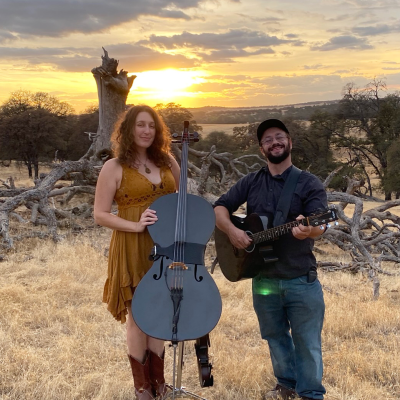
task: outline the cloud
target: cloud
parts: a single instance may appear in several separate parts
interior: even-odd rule
[[[247,29],[232,29],[225,33],[209,33],[195,34],[185,31],[182,34],[170,36],[161,36],[151,35],[147,43],[158,46],[169,50],[181,48],[223,49],[227,49],[231,48],[242,49],[248,47],[263,47],[276,46],[285,43],[289,43],[293,41],[291,40],[280,39],[275,36],[270,36],[260,31],[254,31]],[[143,41],[139,43],[146,43],[146,41]]]
[[[285,97],[289,97],[301,94],[308,97],[306,101],[310,101],[309,97],[314,95],[332,93],[331,99],[335,99],[339,98],[341,89],[350,81],[356,81],[358,85],[364,85],[369,81],[361,77],[344,78],[339,75],[310,74],[299,76],[293,75],[287,76],[254,77],[245,75],[239,76],[222,75],[216,76],[210,76],[206,78],[206,82],[191,86],[191,90],[211,93],[222,91],[226,94],[241,91],[246,95],[246,98],[266,96]],[[300,99],[296,102],[304,101]],[[318,100],[318,96],[314,99]]]
[[[367,10],[361,10],[359,11],[346,14],[342,14],[327,18],[325,16],[325,20],[328,22],[342,22],[347,20],[348,21],[356,21],[361,19],[364,20],[368,18],[372,20],[376,20],[376,16],[375,12]],[[348,9],[348,7],[344,7],[343,9]]]
[[[213,99],[213,104],[221,103],[224,106],[245,104],[250,105],[275,105],[290,104],[313,101],[335,100],[341,98],[341,90],[347,83],[351,81],[360,86],[364,86],[368,81],[365,77],[356,77],[344,78],[339,75],[310,74],[299,76],[295,75],[287,76],[283,76],[279,75],[266,77],[254,76],[238,76],[232,77],[228,75],[212,76],[205,78],[207,81],[197,85],[191,85],[191,90],[201,92],[203,97]]]
[[[348,74],[352,72],[355,72],[348,69],[343,69],[341,70],[337,70],[332,73],[335,74],[340,74],[338,75],[344,74]]]
[[[0,29],[0,43],[5,43],[17,40],[18,38],[17,36],[11,33],[4,30]]]
[[[262,25],[281,24],[279,23],[285,20],[283,18],[273,17],[272,16],[266,17],[265,16],[261,17],[256,17],[245,14],[238,13],[237,15],[244,19],[250,20],[252,22],[258,22],[264,24]]]
[[[121,53],[120,66],[129,71],[141,71],[147,69],[152,70],[166,68],[190,68],[196,66],[201,62],[212,63],[232,63],[235,59],[275,53],[272,47],[279,46],[284,44],[301,45],[301,41],[289,39],[280,39],[260,31],[254,31],[246,29],[231,30],[222,34],[212,33],[193,34],[188,32],[168,37],[152,35],[147,39],[134,43],[104,45],[111,57],[117,58]],[[2,46],[0,50],[3,59],[28,62],[28,66],[52,65],[61,70],[71,72],[86,72],[99,65],[101,50],[96,48],[62,47],[58,48],[52,47],[31,47],[17,48]],[[177,50],[176,54],[168,54],[164,50]]]
[[[196,53],[204,62],[213,63],[233,63],[235,58],[245,57],[264,54],[273,54],[276,52],[269,48],[265,49],[261,49],[253,52],[246,51],[242,49],[237,50],[235,49],[228,49],[216,51],[211,51],[210,54],[204,53]]]
[[[231,83],[225,82],[213,82],[208,79],[206,83],[195,84],[190,87],[191,91],[196,92],[209,93],[218,92],[229,91],[246,88],[252,88],[252,85],[250,83],[232,82]]]
[[[247,81],[251,79],[251,76],[247,75],[209,75],[207,78],[208,81],[218,82],[233,83],[241,82],[243,81]]]
[[[374,26],[356,27],[352,29],[352,32],[361,36],[373,36],[385,34],[396,33],[400,32],[400,23],[396,21],[396,23],[392,25],[382,24],[378,24]]]
[[[397,0],[349,0],[344,2],[344,6],[349,5],[357,8],[366,9],[378,9],[378,10],[382,9],[395,8],[399,8],[399,5]]]
[[[298,37],[300,35],[294,34],[292,34],[288,33],[290,34],[285,34],[285,38],[286,37],[289,39],[294,39]]]
[[[334,22],[338,21],[341,22],[345,20],[352,20],[354,18],[353,15],[349,14],[342,14],[334,17],[326,18],[326,21],[329,22]]]
[[[3,59],[9,59],[15,62],[27,61],[31,65],[50,64],[55,66],[59,70],[71,72],[88,72],[93,68],[101,65],[101,57],[102,53],[99,49],[85,48],[23,48],[0,47],[0,53]],[[119,59],[119,67],[130,72],[137,71],[162,69],[166,67],[173,68],[189,68],[195,66],[195,60],[191,60],[181,55],[172,55],[161,53],[137,44],[119,44],[115,45],[110,45],[105,47],[111,57]],[[119,57],[120,53],[124,56]]]
[[[74,0],[35,0],[31,2],[23,0],[0,0],[0,25],[3,30],[21,36],[50,36],[61,37],[75,32],[88,33],[101,32],[125,22],[136,20],[141,16],[147,15],[164,18],[175,19],[191,19],[188,15],[181,10],[197,7],[201,0],[147,0],[143,1],[121,0],[90,0],[86,1]]]
[[[364,50],[370,49],[374,48],[364,39],[349,35],[343,35],[337,36],[332,38],[327,42],[325,44],[313,46],[311,48],[312,51],[331,51],[339,49]]]
[[[304,65],[303,68],[305,70],[316,70],[325,68],[327,67],[321,64],[315,64],[313,65]]]
[[[197,57],[206,62],[231,62],[236,58],[252,56],[264,54],[274,54],[275,52],[271,47],[285,44],[302,45],[301,41],[289,39],[280,39],[275,36],[271,36],[260,31],[254,31],[247,29],[232,29],[224,33],[207,33],[195,34],[184,31],[182,34],[170,36],[163,36],[151,35],[148,39],[138,42],[139,44],[153,48],[159,49],[160,51],[171,50],[190,52]]]
[[[312,101],[322,99],[337,99],[341,97],[341,89],[349,82],[353,81],[358,85],[365,85],[368,81],[363,77],[342,77],[339,75],[310,74],[310,75],[275,76],[257,79],[253,81],[268,95],[282,97],[283,104],[291,101],[297,98],[296,102],[307,101]]]

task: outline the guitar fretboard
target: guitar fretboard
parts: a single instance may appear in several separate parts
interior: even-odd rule
[[[267,241],[273,240],[280,236],[289,232],[293,227],[297,227],[300,224],[306,225],[305,219],[303,220],[299,220],[295,221],[276,227],[250,235],[248,236],[253,240],[254,244],[256,244]]]

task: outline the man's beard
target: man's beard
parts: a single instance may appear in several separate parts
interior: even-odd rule
[[[290,149],[289,144],[284,146],[284,150],[283,153],[277,156],[272,155],[272,154],[269,150],[266,155],[266,156],[268,160],[269,161],[274,164],[279,164],[285,160],[287,159],[290,154]]]

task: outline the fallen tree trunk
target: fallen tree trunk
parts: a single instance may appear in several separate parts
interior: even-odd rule
[[[10,249],[13,245],[13,240],[9,233],[9,219],[12,212],[22,205],[29,203],[35,204],[32,208],[32,219],[36,220],[36,215],[38,211],[44,216],[49,230],[49,234],[55,241],[59,240],[55,210],[49,206],[48,198],[57,182],[65,175],[71,172],[80,172],[85,175],[92,176],[96,173],[96,165],[92,162],[86,160],[57,164],[49,174],[33,188],[24,190],[0,204],[0,232],[4,242],[3,246]]]

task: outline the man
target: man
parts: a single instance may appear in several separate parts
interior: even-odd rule
[[[301,224],[272,243],[277,261],[263,265],[261,273],[253,280],[253,305],[258,318],[262,338],[268,341],[273,369],[277,382],[276,387],[265,395],[264,399],[292,399],[298,395],[303,399],[323,399],[325,389],[321,383],[323,371],[321,345],[321,334],[325,308],[322,289],[316,275],[316,261],[312,251],[314,239],[324,232],[318,227],[304,226]],[[261,153],[266,157],[268,166],[246,176],[241,179],[215,203],[216,223],[219,229],[226,233],[234,246],[241,249],[246,248],[251,244],[251,240],[245,232],[235,227],[230,220],[230,216],[242,204],[247,202],[247,214],[255,213],[267,217],[271,228],[281,190],[293,167],[291,157],[292,142],[288,129],[280,120],[270,119],[259,124],[257,132]],[[302,170],[292,197],[286,222],[304,218],[327,207],[327,196],[322,184],[316,176]]]

